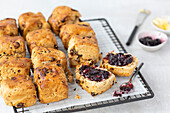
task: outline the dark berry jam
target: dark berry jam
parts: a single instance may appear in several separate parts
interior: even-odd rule
[[[83,66],[79,68],[80,74],[84,76],[86,78],[88,78],[92,81],[100,82],[101,81],[104,79],[108,79],[110,75],[111,74],[107,71],[98,69],[95,67],[90,67],[86,65],[81,65]]]
[[[158,45],[162,43],[160,39],[152,39],[152,37],[146,36],[148,37],[140,38],[139,40],[141,43],[147,46],[154,46]]]
[[[108,53],[106,57],[103,58],[109,60],[109,62],[108,63],[112,65],[120,66],[124,66],[130,64],[133,60],[133,59],[132,55],[124,55],[124,53],[116,53],[118,54],[109,53],[109,55]]]
[[[130,82],[125,82],[127,83],[123,83],[120,87],[120,90],[124,91],[128,91],[128,92],[132,90],[133,88],[133,84]]]

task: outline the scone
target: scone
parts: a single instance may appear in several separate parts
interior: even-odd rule
[[[95,36],[95,33],[91,27],[89,23],[85,22],[78,22],[80,23],[72,24],[67,24],[61,27],[60,32],[60,37],[65,48],[66,49],[68,49],[68,45],[70,40],[73,35],[88,36]]]
[[[37,30],[38,29],[45,28],[50,29],[50,26],[41,12],[36,13],[28,12],[27,13],[23,13],[23,14],[19,16],[18,22],[21,34],[22,34],[25,39],[27,33],[31,31]]]
[[[69,82],[73,82],[73,75],[69,69],[67,67],[67,59],[65,54],[61,51],[56,49],[50,48],[39,47],[35,47],[32,52],[31,58],[33,66],[34,69],[43,65],[43,64],[50,65],[60,66],[62,67],[64,71],[67,75]]]
[[[78,85],[79,85],[89,93],[93,96],[99,95],[100,94],[106,91],[113,86],[115,81],[116,81],[115,75],[105,69],[97,67],[91,66],[92,63],[89,63],[89,65],[86,61],[85,63],[76,67],[76,81]]]
[[[24,37],[18,36],[9,36],[5,35],[7,36],[1,36],[0,39],[0,47],[1,45],[0,50],[0,58],[4,56],[21,57],[19,58],[24,57],[25,57],[26,52],[25,47],[25,42],[23,38]]]
[[[1,58],[0,61],[0,78],[3,79],[14,77],[20,75],[29,75],[31,63],[31,59],[27,58],[23,58],[7,57],[5,56]]]
[[[130,76],[132,74],[138,63],[138,59],[134,56],[133,56],[129,53],[116,53],[112,51],[113,52],[110,52],[102,59],[100,67],[101,66],[103,68],[104,68],[110,71],[116,75],[119,76]]]
[[[48,48],[56,48],[56,49],[58,48],[56,38],[55,36],[50,29],[38,29],[40,30],[35,30],[28,33],[26,37],[27,44],[30,52],[31,53],[33,48],[37,46],[40,46]]]
[[[68,51],[69,61],[70,67],[74,67],[85,62],[86,61],[88,61],[93,60],[95,64],[96,63],[99,61],[100,54],[99,56],[99,49],[96,37],[89,36],[85,36],[73,35],[70,40],[69,42]]]
[[[12,18],[7,18],[3,20],[0,20],[0,37],[6,35],[13,36],[17,36],[18,34],[18,30],[16,22],[16,20]]]
[[[41,104],[42,103],[47,103],[54,102],[68,98],[68,86],[66,77],[64,72],[62,68],[57,66],[41,65],[43,66],[38,67],[34,69],[34,81],[37,86],[38,90],[38,96]]]
[[[54,33],[55,33],[57,36],[59,32],[61,27],[62,26],[66,24],[73,24],[79,22],[79,17],[81,17],[81,14],[76,10],[66,6],[58,6],[60,7],[56,7],[53,11],[51,15],[48,20],[48,21],[52,28]]]
[[[37,100],[36,90],[34,85],[30,77],[28,76],[30,75],[20,75],[18,76],[12,77],[7,79],[3,79],[1,85],[1,95],[7,105],[12,106],[14,106],[18,108],[28,107],[31,106],[35,104]]]

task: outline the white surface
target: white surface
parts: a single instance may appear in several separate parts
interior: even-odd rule
[[[124,45],[133,29],[136,18],[138,12],[141,8],[145,8],[151,10],[151,14],[145,21],[138,31],[143,30],[153,30],[153,28],[150,24],[153,18],[162,15],[170,15],[170,0],[104,0],[61,0],[26,0],[28,1],[22,0],[1,0],[0,3],[1,4],[0,11],[0,20],[7,17],[11,17],[18,18],[19,15],[25,12],[30,11],[36,12],[41,11],[47,18],[55,7],[61,5],[67,5],[74,8],[79,10],[84,18],[95,18],[102,17],[107,18],[112,27],[122,42]],[[152,99],[146,100],[130,103],[119,105],[101,108],[92,110],[84,111],[81,113],[95,113],[93,112],[100,113],[113,113],[111,112],[120,113],[169,113],[170,105],[170,93],[169,86],[170,76],[169,78],[170,72],[170,67],[169,65],[170,61],[169,56],[170,58],[170,42],[168,41],[166,45],[158,51],[154,52],[146,52],[139,46],[135,40],[130,47],[126,47],[129,52],[137,56],[139,60],[145,63],[144,67],[142,68],[142,72],[145,78],[155,93],[155,97]],[[0,113],[13,113],[12,109],[6,106],[0,105]]]
[[[136,39],[138,43],[144,50],[154,52],[152,51],[156,51],[160,49],[164,46],[165,46],[166,42],[167,44],[168,39],[167,35],[164,33],[157,31],[144,31],[142,32],[137,35],[137,39]],[[162,43],[156,46],[148,46],[143,44],[138,40],[145,37],[146,37],[149,36],[153,38],[151,39],[160,39]]]

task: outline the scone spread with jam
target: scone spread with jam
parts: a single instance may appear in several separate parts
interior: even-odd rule
[[[106,69],[118,76],[130,76],[132,74],[138,63],[138,59],[134,56],[130,55],[132,54],[126,53],[116,53],[112,51],[113,52],[110,52],[102,59],[100,67],[101,65],[101,67]]]
[[[50,24],[52,28],[54,33],[57,35],[58,35],[61,27],[62,26],[66,24],[73,24],[79,22],[79,17],[81,17],[81,14],[76,10],[66,6],[58,6],[60,7],[56,7],[53,11],[51,15],[48,20],[48,21]]]
[[[18,34],[18,28],[17,27],[16,20],[12,18],[7,18],[3,20],[0,20],[0,36],[8,35],[11,36],[17,36]]]
[[[70,67],[75,67],[80,64],[85,63],[83,62],[88,61],[93,60],[95,64],[96,63],[99,61],[100,57],[98,43],[96,37],[90,36],[85,36],[73,35],[70,40],[69,43],[68,53],[69,59]]]
[[[59,38],[60,37],[65,48],[66,49],[68,49],[68,45],[70,40],[73,35],[86,36],[94,36],[95,38],[95,33],[91,27],[89,23],[85,22],[78,22],[80,23],[72,24],[67,24],[61,27],[60,32]]]
[[[32,78],[28,76],[30,75],[19,75],[17,76],[5,79],[2,80],[1,85],[1,95],[7,105],[12,106],[14,106],[18,108],[28,107],[34,105],[36,103],[37,99],[36,90],[34,85],[31,79]]]
[[[41,46],[47,48],[53,48],[57,49],[58,48],[56,38],[55,36],[50,29],[38,29],[40,30],[35,30],[28,33],[26,37],[27,44],[30,52],[31,53],[33,48],[37,46]]]
[[[19,16],[18,22],[20,30],[24,38],[25,38],[28,32],[43,28],[50,29],[50,26],[41,12],[36,13],[28,12],[27,13],[23,13],[23,14]]]
[[[79,85],[89,93],[93,96],[99,95],[100,94],[106,91],[114,85],[115,79],[116,81],[115,75],[108,71],[106,70],[108,69],[98,68],[100,67],[89,66],[92,64],[90,63],[85,62],[85,63],[80,65],[76,67],[76,81],[78,85]]]
[[[19,36],[11,36],[5,35],[7,36],[1,36],[0,39],[0,47],[1,45],[0,50],[0,58],[4,56],[9,56],[23,58],[21,57],[25,57],[26,52],[25,47],[25,42],[23,37]]]
[[[41,104],[42,103],[47,103],[59,101],[64,99],[68,98],[68,86],[66,77],[64,72],[62,68],[57,66],[53,66],[43,65],[34,69],[34,79],[36,86],[37,84],[38,90],[38,96]]]

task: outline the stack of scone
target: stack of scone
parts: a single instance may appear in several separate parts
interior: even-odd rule
[[[18,107],[18,108],[23,107],[27,107],[31,106],[35,104],[37,100],[37,96],[35,87],[29,75],[30,72],[31,60],[27,58],[24,58],[26,53],[25,46],[25,42],[23,37],[19,36],[18,35],[18,30],[16,22],[16,20],[11,18],[7,18],[5,19],[0,21],[0,47],[1,45],[0,52],[0,77],[1,95],[7,105]]]

